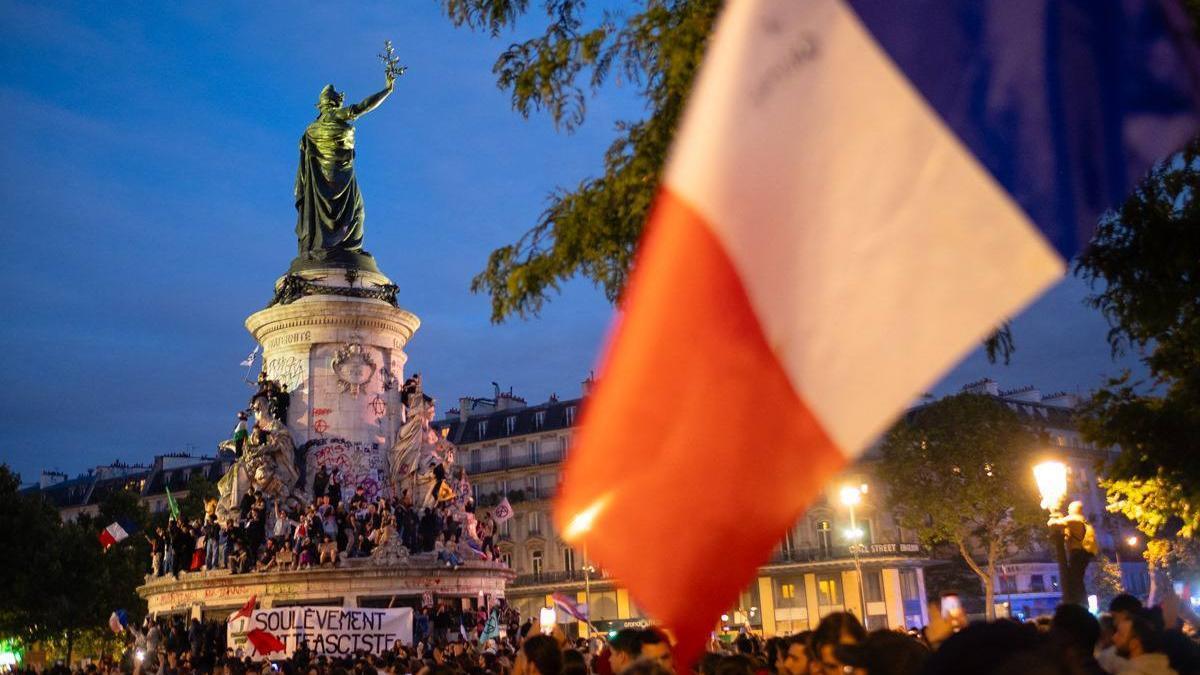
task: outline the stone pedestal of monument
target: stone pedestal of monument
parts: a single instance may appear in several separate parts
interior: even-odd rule
[[[403,418],[399,390],[404,380],[405,346],[421,323],[415,315],[396,306],[396,288],[385,275],[376,272],[328,268],[289,273],[278,281],[272,305],[248,317],[245,326],[261,345],[267,377],[286,385],[291,399],[286,423],[295,443],[305,490],[309,489],[318,464],[341,470],[344,492],[351,493],[357,485],[365,485],[368,498],[388,492],[387,454]]]

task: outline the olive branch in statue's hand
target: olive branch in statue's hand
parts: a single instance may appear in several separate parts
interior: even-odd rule
[[[385,52],[378,54],[378,58],[382,61],[385,67],[385,76],[389,83],[405,73],[407,68],[399,63],[399,59],[395,54],[391,40],[385,41]]]

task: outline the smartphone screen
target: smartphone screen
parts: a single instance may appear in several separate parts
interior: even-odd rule
[[[552,632],[557,619],[555,609],[551,607],[541,608],[539,620],[542,634],[550,635]]]
[[[962,608],[960,600],[957,595],[951,594],[942,597],[941,602],[941,609],[943,617],[957,616],[962,614]]]

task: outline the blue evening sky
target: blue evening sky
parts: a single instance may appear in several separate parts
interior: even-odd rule
[[[630,88],[609,87],[590,100],[588,122],[575,135],[557,134],[547,116],[519,117],[490,72],[495,56],[518,35],[490,36],[452,27],[433,0],[341,3],[115,3],[3,1],[0,5],[0,97],[8,127],[0,157],[0,199],[7,233],[0,257],[5,310],[0,332],[5,358],[0,390],[0,457],[31,482],[44,467],[75,473],[116,459],[149,462],[154,454],[190,448],[208,454],[230,431],[248,392],[238,365],[254,345],[241,323],[270,299],[273,285],[295,254],[293,188],[299,135],[315,113],[313,105],[322,86],[331,81],[354,102],[382,87],[382,69],[375,56],[390,37],[408,69],[390,100],[358,124],[358,173],[367,208],[366,247],[401,289],[400,303],[424,321],[409,347],[410,370],[418,370],[445,408],[460,395],[490,395],[493,380],[536,403],[553,393],[574,397],[592,365],[613,313],[600,292],[584,281],[573,282],[534,320],[490,325],[488,298],[470,293],[467,286],[493,247],[511,242],[535,221],[551,191],[597,173],[616,120],[639,117],[643,110]],[[1109,359],[1103,318],[1079,305],[1086,288],[1069,280],[1016,320],[1018,352],[1012,366],[995,366],[973,353],[937,387],[941,394],[988,374],[1007,386],[1034,384],[1045,390],[1086,390],[1119,368]]]

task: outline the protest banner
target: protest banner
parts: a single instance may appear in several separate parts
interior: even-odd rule
[[[248,616],[240,616],[227,624],[227,644],[232,649],[241,649],[243,654],[255,660],[291,658],[301,641],[306,642],[312,655],[349,656],[359,651],[380,654],[393,648],[396,642],[412,645],[413,612],[412,608],[394,608],[384,609],[310,606],[294,606],[255,610]],[[269,634],[283,643],[284,650],[263,654],[254,646],[262,641],[252,642],[248,634],[254,631],[261,631],[256,635]]]

